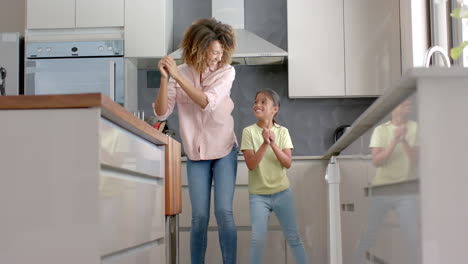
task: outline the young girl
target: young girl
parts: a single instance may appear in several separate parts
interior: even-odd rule
[[[250,260],[251,264],[263,263],[263,256],[267,234],[268,220],[271,212],[275,212],[283,230],[285,236],[291,248],[297,263],[302,264],[307,263],[307,256],[297,228],[295,206],[285,169],[290,168],[292,160],[291,152],[293,145],[287,128],[280,126],[274,119],[280,107],[279,95],[273,90],[267,89],[257,92],[253,108],[254,114],[259,122],[243,129],[241,146],[249,172],[249,190],[250,212],[252,227],[252,236]]]

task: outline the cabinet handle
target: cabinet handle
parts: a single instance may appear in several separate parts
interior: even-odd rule
[[[344,203],[340,205],[342,206],[341,207],[342,211],[350,211],[350,212],[354,211],[354,203],[347,203],[349,204]]]
[[[114,61],[110,61],[109,64],[109,96],[114,102],[115,100],[115,72],[116,62]]]

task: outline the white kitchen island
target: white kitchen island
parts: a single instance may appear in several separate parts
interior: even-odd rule
[[[381,186],[372,185],[373,169],[368,169],[366,174],[354,175],[341,168],[342,183],[341,190],[341,212],[343,247],[343,263],[353,263],[354,251],[360,236],[359,231],[360,225],[365,224],[367,210],[366,197],[389,196],[398,199],[409,193],[417,199],[417,208],[406,218],[418,222],[419,229],[416,243],[411,242],[409,248],[402,240],[407,234],[404,229],[409,230],[398,214],[389,213],[386,217],[380,216],[383,222],[376,239],[366,257],[381,263],[417,263],[430,264],[453,263],[468,263],[466,248],[468,241],[468,209],[466,205],[468,201],[468,163],[468,117],[468,69],[464,68],[415,68],[406,73],[401,80],[377,100],[356,120],[348,131],[329,149],[324,158],[346,154],[353,154],[359,159],[367,158],[366,166],[372,167],[369,156],[369,144],[370,132],[378,125],[388,121],[391,111],[409,96],[413,98],[413,118],[418,124],[418,141],[419,149],[415,170],[409,180]],[[418,262],[410,262],[406,254],[412,254],[419,251]]]
[[[180,176],[180,144],[146,124],[101,94],[82,94],[77,95],[29,96],[12,96],[0,97],[0,119],[2,123],[0,155],[0,263],[75,264],[121,263],[136,264],[165,263],[167,238],[166,229],[166,215],[168,211],[180,212],[180,199],[172,193],[177,208],[173,209],[174,203],[166,193],[169,184],[181,183],[173,178]]]

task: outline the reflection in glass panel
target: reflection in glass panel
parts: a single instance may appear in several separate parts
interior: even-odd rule
[[[468,41],[468,18],[464,18],[462,21],[462,42],[467,41]],[[465,48],[463,51],[463,60],[462,58],[463,63],[463,67],[468,67],[468,49]]]
[[[372,162],[376,169],[376,174],[372,181],[372,185],[377,185],[394,183],[404,181],[414,177],[415,175],[414,171],[416,166],[418,144],[417,135],[417,129],[418,125],[415,120],[411,120],[410,115],[413,108],[413,100],[409,98],[392,110],[390,119],[374,128],[369,145],[371,152]]]
[[[356,177],[340,164],[342,177],[353,176],[354,179],[342,179],[345,186],[341,186],[345,196],[351,192],[343,188],[360,188],[352,191],[353,210],[347,210],[348,207],[342,205],[343,236],[344,250],[349,252],[344,252],[344,263],[354,263],[358,264],[371,263],[381,263],[416,264],[421,263],[419,200],[419,183],[417,179],[417,165],[419,144],[418,139],[418,124],[415,109],[416,102],[413,96],[406,99],[393,109],[390,114],[370,130],[370,137],[364,135],[357,140],[368,140],[363,145],[368,147],[370,155],[365,156],[358,162],[367,162],[366,175]],[[358,234],[344,229],[353,227],[346,221],[355,221]],[[356,183],[350,184],[346,181],[352,180],[357,181],[359,177],[360,184]],[[362,177],[367,179],[363,185]],[[353,245],[346,245],[347,241]]]

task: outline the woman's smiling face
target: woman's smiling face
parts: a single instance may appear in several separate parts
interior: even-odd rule
[[[206,57],[207,66],[211,68],[215,68],[221,60],[223,55],[223,48],[219,41],[216,40],[211,42],[210,45],[207,50]]]

